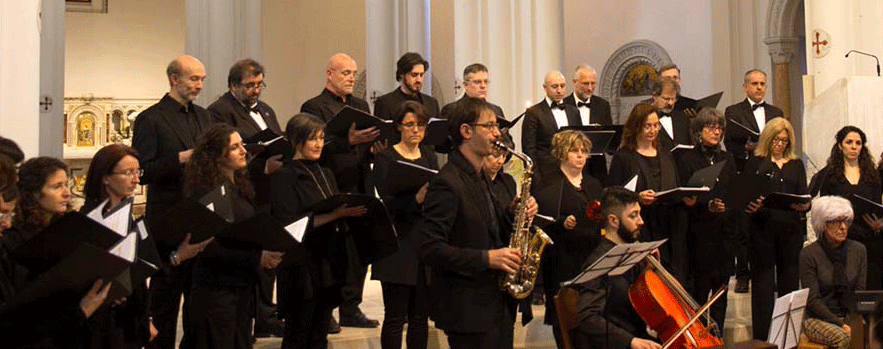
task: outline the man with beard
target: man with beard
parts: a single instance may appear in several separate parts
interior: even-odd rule
[[[682,95],[678,93],[676,102],[673,108],[678,111],[684,112],[684,114],[691,118],[695,117],[699,111],[696,108],[697,100]],[[658,69],[657,73],[659,74],[660,79],[664,79],[669,78],[675,81],[681,87],[682,82],[680,74],[680,70],[678,66],[674,64],[667,64],[669,65],[664,65]]]
[[[612,120],[609,102],[603,98],[593,94],[596,87],[597,75],[596,70],[592,67],[588,65],[582,64],[575,69],[572,82],[573,82],[574,92],[562,100],[563,103],[577,107],[580,113],[581,121],[583,125],[597,124],[602,125],[612,125]],[[589,159],[586,170],[590,175],[603,183],[606,178],[607,172],[606,163],[606,159],[604,155],[593,155]]]
[[[659,149],[663,151],[671,151],[673,147],[680,144],[687,145],[692,144],[690,132],[690,120],[688,116],[681,111],[676,110],[674,107],[677,101],[680,88],[678,84],[675,80],[668,78],[664,78],[655,81],[652,90],[652,103],[658,110],[659,121],[664,132],[660,132],[658,137]]]
[[[575,347],[606,348],[656,349],[662,347],[652,340],[646,329],[646,324],[630,303],[628,292],[629,288],[643,270],[645,262],[636,265],[625,273],[620,275],[599,277],[588,282],[579,291],[578,309],[578,334],[575,339]],[[639,198],[637,194],[622,187],[612,186],[605,189],[601,201],[602,213],[605,227],[601,234],[605,237],[586,259],[583,268],[587,268],[616,245],[636,242],[643,222],[640,213]]]
[[[403,103],[408,100],[413,100],[422,104],[428,118],[438,118],[439,110],[439,106],[436,99],[420,92],[423,84],[424,73],[429,69],[429,64],[419,53],[409,52],[403,55],[397,62],[396,80],[401,82],[399,87],[392,91],[377,98],[374,104],[374,115],[383,119],[392,120]],[[395,144],[394,140],[388,144]]]

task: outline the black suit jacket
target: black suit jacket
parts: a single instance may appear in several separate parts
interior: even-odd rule
[[[609,102],[603,98],[593,95],[589,99],[590,105],[590,123],[608,126],[613,124]],[[606,157],[602,155],[595,155],[590,157],[586,165],[586,171],[601,182],[604,181],[607,175],[607,166]],[[572,93],[564,98],[561,102],[577,107],[576,100],[574,93]]]
[[[551,154],[551,143],[552,137],[559,129],[548,103],[544,99],[526,110],[522,127],[522,150],[527,155],[535,162],[534,174],[540,177],[550,175],[556,171],[559,167],[558,162]],[[582,125],[578,109],[574,106],[565,104],[565,111],[569,125]]]
[[[417,98],[407,96],[398,88],[377,98],[374,103],[374,115],[380,118],[390,120],[394,119],[401,105],[407,100],[414,100],[422,104],[428,118],[436,118],[439,114],[439,108],[438,101],[434,98],[421,92]]]
[[[228,124],[236,128],[244,141],[262,130],[252,117],[248,109],[228,91],[207,108],[214,121]],[[269,203],[269,177],[264,173],[267,159],[259,157],[250,161],[248,166],[250,175],[255,186],[255,204],[259,206]],[[268,104],[259,100],[256,107],[267,127],[278,135],[284,134],[277,120],[275,112]]]
[[[188,131],[190,127],[182,111],[185,107],[166,94],[159,102],[141,112],[134,122],[132,146],[138,151],[140,158],[140,166],[144,173],[140,180],[142,185],[147,185],[147,198],[145,218],[149,227],[155,225],[158,219],[170,208],[183,199],[182,187],[183,183],[183,164],[179,163],[178,153],[193,148],[196,140]],[[207,130],[212,123],[212,118],[206,110],[190,102],[188,117],[194,117],[201,131]],[[159,256],[166,256],[175,246],[168,246],[158,243]]]
[[[432,268],[432,282],[429,287],[430,313],[437,327],[446,331],[463,332],[485,332],[500,325],[506,311],[514,302],[500,289],[499,278],[502,274],[489,266],[487,251],[508,245],[508,231],[511,227],[511,217],[493,199],[487,175],[476,170],[458,149],[449,154],[449,161],[430,182],[424,203],[423,215],[413,233],[421,234],[423,242],[420,249],[421,259]]]
[[[670,136],[664,128],[661,128],[657,137],[659,144],[659,150],[662,151],[670,152],[673,147],[679,144],[689,145],[693,144],[690,132],[690,118],[681,111],[675,110],[671,112],[672,128],[674,133],[674,137]],[[660,119],[662,118],[661,112],[659,115]]]
[[[334,174],[340,191],[346,193],[351,192],[365,193],[368,185],[365,181],[369,172],[368,165],[370,158],[369,144],[349,145],[348,135],[334,135],[326,133],[326,144],[322,152],[320,163],[331,170]],[[339,97],[326,88],[317,96],[303,103],[300,111],[317,116],[327,122],[346,105],[366,112],[370,112],[369,106],[367,102],[352,95],[346,96],[346,103]]]
[[[728,122],[724,142],[728,151],[733,154],[736,162],[737,168],[740,172],[744,169],[745,164],[750,154],[745,149],[745,144],[750,140],[757,141],[757,137],[732,122]],[[731,120],[739,123],[759,133],[760,128],[756,121],[749,102],[747,98],[740,102],[729,106],[725,110],[725,116],[728,121]],[[785,117],[782,110],[768,103],[764,105],[766,123],[774,117]]]

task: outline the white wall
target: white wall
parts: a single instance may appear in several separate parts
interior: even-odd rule
[[[39,110],[38,99],[40,88],[40,36],[39,31],[40,21],[39,16],[40,0],[22,0],[20,1],[0,1],[0,63],[0,136],[10,137],[17,142],[27,157],[37,156],[39,147]],[[54,108],[61,108],[60,102],[56,101]]]
[[[65,97],[81,97],[88,94],[98,97],[134,98],[159,98],[170,89],[165,74],[166,65],[177,56],[184,53],[185,39],[184,0],[114,0],[109,2],[107,14],[71,12],[65,13],[66,29],[65,74]],[[209,77],[226,81],[226,75],[221,77]]]

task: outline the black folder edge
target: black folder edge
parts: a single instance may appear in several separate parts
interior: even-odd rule
[[[716,108],[723,94],[723,90],[722,92],[715,93],[700,99],[695,102],[695,109],[698,113],[702,108],[707,107],[712,108]]]
[[[586,126],[567,126],[560,129],[559,132],[562,130],[571,130],[580,131],[587,134],[593,142],[593,148],[590,155],[597,155],[594,153],[602,153],[612,154],[616,151],[620,144],[623,129],[623,125],[588,125]],[[613,134],[607,142],[602,151],[596,152],[595,141],[590,134],[601,134],[601,131],[608,132],[613,130]]]
[[[883,205],[882,205],[862,196],[857,194],[853,194],[853,197],[849,198],[849,199],[853,206],[854,211],[856,212],[855,219],[860,219],[857,212],[861,212],[869,214],[876,214],[878,218],[883,216]]]
[[[209,211],[212,211],[229,223],[234,222],[234,214],[233,212],[231,194],[227,185],[221,184],[197,200],[201,204],[205,206]],[[208,209],[209,204],[211,204],[214,209]]]
[[[727,188],[727,193],[724,199],[728,208],[735,209],[741,211],[746,209],[749,203],[754,201],[759,197],[769,194],[769,177],[765,175],[743,171],[730,182]]]
[[[30,304],[48,299],[53,296],[66,293],[76,293],[80,298],[89,290],[97,279],[102,279],[106,281],[111,281],[126,270],[130,263],[124,259],[114,255],[103,249],[87,243],[81,243],[65,258],[48,270],[40,275],[21,292],[17,293],[13,299],[0,306],[0,315],[9,314],[23,309]],[[84,264],[90,267],[83,268]],[[107,299],[106,303],[113,300]]]
[[[253,159],[258,158],[267,158],[281,154],[285,160],[294,156],[294,148],[287,139],[283,136],[275,133],[268,128],[243,141],[244,146]]]
[[[792,194],[777,192],[773,192],[766,195],[763,202],[763,206],[769,208],[783,210],[791,210],[790,205],[796,203],[804,204],[811,201],[812,197],[807,194],[804,196],[797,196],[797,194]]]
[[[731,118],[727,118],[727,121],[734,124],[741,129],[746,132],[747,132],[751,139],[751,140],[755,142],[759,140],[760,132],[755,131],[744,125],[736,121]]]
[[[349,207],[366,205],[368,210],[366,216],[358,217],[343,218],[350,223],[349,233],[355,243],[359,256],[363,263],[368,264],[394,253],[398,250],[398,243],[395,229],[386,207],[381,200],[373,196],[362,194],[336,194],[313,205],[309,210],[314,214],[323,214],[329,212],[346,203]],[[362,229],[356,227],[369,227],[371,232],[366,232]]]
[[[424,134],[424,138],[421,143],[422,144],[438,147],[445,145],[450,133],[450,122],[446,119],[432,119],[428,124]]]
[[[227,221],[216,213],[210,210],[200,203],[191,198],[186,198],[174,206],[156,223],[151,232],[155,242],[160,242],[172,246],[178,246],[184,239],[187,233],[191,234],[190,244],[193,244],[205,241],[224,229],[230,224]]]
[[[381,194],[396,195],[422,186],[436,175],[439,171],[405,161],[399,160],[389,162],[388,174],[396,174],[387,176],[387,178],[377,178],[378,188],[382,190]]]
[[[10,258],[37,274],[44,272],[74,252],[80,243],[89,243],[99,248],[107,250],[124,238],[120,235],[98,222],[78,212],[71,211],[59,218],[11,251]]]
[[[713,190],[719,179],[720,174],[727,160],[724,160],[696,171],[692,175],[688,182],[687,186],[692,187],[699,187],[706,186]],[[707,183],[702,179],[708,179]],[[714,183],[710,182],[713,177]]]
[[[343,137],[347,136],[351,126],[354,122],[358,130],[366,129],[372,127],[380,127],[387,122],[383,119],[379,118],[367,112],[349,106],[345,106],[339,111],[327,122],[325,132],[330,135],[334,135]]]

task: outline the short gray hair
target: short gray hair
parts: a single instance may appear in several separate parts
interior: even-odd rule
[[[580,64],[574,69],[573,80],[578,80],[580,76],[580,72],[584,70],[588,72],[589,73],[593,73],[597,74],[596,70],[591,66],[587,64]]]
[[[822,236],[826,231],[826,226],[828,222],[842,217],[846,217],[851,220],[853,217],[853,210],[850,202],[845,198],[838,196],[823,196],[812,200],[811,216],[813,229],[818,236]]]

